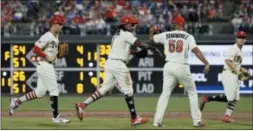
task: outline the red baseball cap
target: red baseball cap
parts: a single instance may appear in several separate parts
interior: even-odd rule
[[[246,33],[243,31],[239,31],[236,33],[236,37],[246,37]]]
[[[51,24],[49,25],[58,24],[62,24],[62,26],[65,22],[65,17],[60,15],[56,15],[52,17],[49,22]]]
[[[131,15],[125,15],[127,16],[123,16],[120,20],[120,23],[121,25],[126,24],[138,24],[139,23],[138,19]]]
[[[172,21],[174,25],[175,24],[181,25],[185,24],[185,19],[183,17],[178,15],[179,16],[175,16]]]

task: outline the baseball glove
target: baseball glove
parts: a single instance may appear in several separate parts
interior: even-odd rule
[[[239,80],[240,80],[244,81],[249,79],[250,77],[250,72],[246,69],[242,67],[241,67],[239,71],[241,73],[238,74]]]
[[[150,49],[155,53],[155,54],[161,56],[159,57],[165,58],[164,54],[157,48],[152,46],[151,47]]]
[[[141,51],[137,51],[135,54],[137,57],[142,58],[147,56],[148,54],[146,49],[142,49]]]
[[[68,52],[69,48],[67,43],[61,43],[63,44],[59,44],[58,49],[58,53],[57,58],[62,58],[68,55]]]

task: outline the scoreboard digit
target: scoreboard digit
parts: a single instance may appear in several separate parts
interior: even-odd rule
[[[57,75],[58,85],[61,93],[72,93],[81,94],[89,92],[93,92],[93,90],[96,90],[97,84],[97,74],[96,70],[99,64],[103,66],[106,59],[101,57],[101,63],[97,64],[98,53],[97,52],[97,44],[81,44],[69,44],[69,49],[70,55],[64,58],[57,59],[55,66]],[[2,69],[1,72],[1,91],[4,93],[10,93],[11,86],[14,94],[26,93],[37,88],[37,80],[36,65],[31,61],[31,56],[35,55],[33,52],[33,44],[8,44],[2,43],[1,53],[3,52],[1,56]],[[99,53],[107,57],[109,46],[105,48],[104,53]],[[82,70],[87,68],[92,70]],[[80,70],[75,70],[79,68]]]
[[[100,44],[99,47],[100,60],[99,61],[99,67],[104,68],[106,60],[107,60],[109,53],[111,50],[111,45],[107,44]]]
[[[24,45],[14,45],[13,48],[13,67],[26,67],[26,46]]]

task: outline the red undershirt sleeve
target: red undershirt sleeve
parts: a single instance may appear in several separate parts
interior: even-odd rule
[[[47,56],[41,49],[40,47],[39,49],[39,47],[35,45],[33,49],[33,52],[37,55],[41,57],[46,57]]]

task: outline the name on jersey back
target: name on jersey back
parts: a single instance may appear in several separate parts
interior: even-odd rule
[[[179,33],[168,33],[170,34],[166,34],[166,39],[175,38],[179,38],[186,39],[190,36],[185,34]]]

